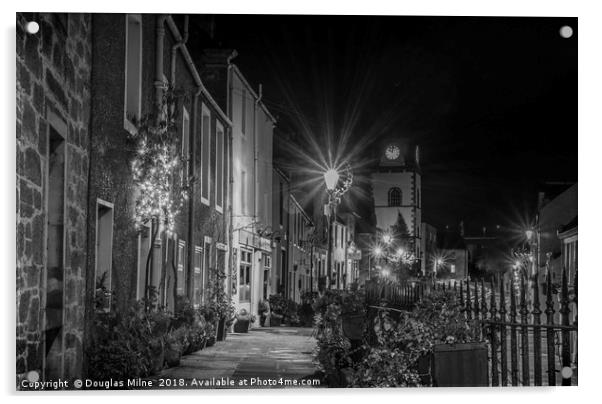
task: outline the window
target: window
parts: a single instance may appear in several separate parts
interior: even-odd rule
[[[216,169],[216,177],[215,181],[216,185],[216,201],[215,199],[216,208],[219,212],[223,212],[223,202],[224,194],[223,196],[224,182],[224,132],[223,127],[218,121],[216,124]]]
[[[183,240],[179,240],[178,244],[177,257],[177,295],[185,295],[185,277],[186,271],[185,273],[186,263],[186,242]]]
[[[284,199],[284,187],[282,182],[279,182],[279,223],[281,227],[283,225],[283,221]]]
[[[202,300],[202,295],[203,291],[202,284],[202,269],[203,251],[201,246],[195,246],[194,255],[194,264],[193,287],[193,304],[197,307],[201,304]]]
[[[263,272],[263,298],[264,300],[268,299],[268,294],[270,277],[271,259],[271,255],[267,254],[263,254],[264,271]]]
[[[396,187],[389,189],[388,198],[388,202],[389,206],[401,206],[402,204],[402,193],[400,189]]]
[[[135,123],[141,118],[141,103],[142,61],[142,22],[141,15],[133,14],[126,15],[126,37],[125,70],[125,92],[124,115],[124,127],[131,132],[135,131]]]
[[[183,187],[188,182],[188,178],[190,165],[190,149],[189,145],[190,133],[190,123],[188,111],[183,107],[182,133],[182,137],[181,141],[182,147],[182,163],[183,161],[181,176],[181,180]]]
[[[244,214],[248,213],[247,212],[247,177],[246,172],[245,170],[241,170],[241,181],[240,185],[241,197],[241,212]]]
[[[146,291],[147,273],[147,265],[152,243],[151,242],[151,225],[144,225],[138,235],[138,269],[137,292],[137,300],[142,299],[145,295]],[[150,284],[151,279],[149,279]]]
[[[205,294],[204,291],[208,289],[209,280],[210,274],[211,256],[212,252],[212,247],[211,238],[206,237],[205,239],[203,252],[204,256],[203,267],[201,277],[201,291],[202,299],[205,303],[208,298]]]
[[[250,274],[252,262],[252,252],[245,250],[241,250],[240,270],[239,275],[239,296],[240,302],[250,302]]]
[[[202,169],[201,178],[201,202],[209,206],[210,188],[210,149],[211,127],[211,117],[208,109],[203,103],[202,107],[201,136],[201,158],[202,160],[201,165]]]
[[[333,229],[335,234],[335,238],[334,245],[336,248],[338,245],[338,238],[339,230],[335,223],[334,225],[333,223]]]
[[[244,135],[245,134],[246,130],[246,89],[242,89],[241,106],[241,131]]]
[[[112,250],[113,228],[113,204],[101,200],[97,200],[96,209],[96,254],[95,279],[98,287],[103,286],[110,291],[112,286],[111,280],[112,266]],[[110,307],[110,300],[106,299],[104,302],[104,308],[108,310]]]
[[[455,264],[451,264],[450,267],[450,271],[452,274],[456,272],[456,266]]]

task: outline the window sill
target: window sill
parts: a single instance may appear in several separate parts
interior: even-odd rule
[[[201,197],[201,203],[207,206],[210,206],[209,200],[203,197]]]
[[[124,129],[134,136],[138,134],[138,131],[136,127],[129,119],[125,118],[124,119]]]

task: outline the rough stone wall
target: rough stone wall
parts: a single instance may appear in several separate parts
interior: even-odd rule
[[[91,20],[88,14],[58,14],[18,13],[17,18],[16,70],[17,74],[17,179],[17,258],[16,269],[17,289],[16,368],[18,378],[32,370],[44,374],[44,319],[46,266],[47,262],[46,245],[47,223],[46,188],[48,111],[51,111],[66,123],[65,153],[66,159],[64,232],[65,236],[63,276],[63,324],[62,377],[72,378],[81,376],[86,248],[85,226],[88,179],[88,130],[90,111],[90,42]],[[24,29],[26,21],[34,19],[41,25],[38,34],[27,34]]]

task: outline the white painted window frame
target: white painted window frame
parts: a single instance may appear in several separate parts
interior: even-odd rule
[[[211,194],[210,183],[210,155],[211,123],[211,112],[207,106],[202,102],[201,111],[201,165],[200,169],[201,173],[200,177],[201,177],[200,183],[201,191],[201,203],[207,206],[210,206],[210,198]],[[209,122],[209,134],[207,134],[207,139],[205,139],[203,120],[207,115]],[[209,141],[208,151],[208,156],[205,156],[204,149],[205,141]],[[204,161],[205,157],[209,159],[207,166],[209,172],[206,173],[204,170]],[[207,181],[207,193],[206,198],[203,194],[204,181]]]
[[[224,126],[218,121],[216,121],[215,140],[215,150],[216,154],[215,165],[215,208],[219,213],[223,213],[224,197],[224,137],[225,135],[224,130]],[[221,205],[218,205],[218,190],[217,177],[218,170],[221,170]],[[221,155],[221,167],[218,167],[218,157],[219,151],[218,144],[220,141],[218,138],[220,135],[221,131],[221,141],[222,146]]]
[[[133,134],[137,133],[137,127],[128,119],[127,114],[128,78],[128,54],[130,53],[129,44],[129,22],[130,18],[137,20],[140,27],[140,44],[138,52],[139,52],[139,67],[138,90],[138,106],[137,117],[141,118],[142,96],[142,50],[143,36],[142,18],[141,14],[126,14],[125,19],[125,59],[124,82],[124,103],[123,107],[124,111],[123,118],[124,116],[124,129]]]
[[[114,204],[110,202],[97,198],[95,206],[95,251],[94,274],[94,281],[95,283],[98,276],[98,249],[97,242],[98,238],[99,222],[98,211],[99,205],[111,209],[111,215],[110,238],[109,236],[110,243],[109,250],[112,256],[113,248],[114,222]],[[109,265],[107,270],[108,274],[108,283],[107,288],[112,291],[112,259],[109,260]],[[110,310],[111,304],[111,297],[109,297],[109,303],[108,310]]]
[[[190,117],[187,109],[184,106],[182,109],[182,126],[181,149],[182,159],[181,178],[181,182],[183,186],[188,182],[189,172],[189,166],[191,161],[190,154]],[[185,145],[187,146],[187,150],[185,150]]]
[[[141,270],[144,269],[145,271],[146,261],[146,255],[148,252],[143,256],[141,249],[142,243],[142,232],[148,232],[149,244],[149,248],[151,252],[153,248],[152,231],[150,223],[142,224],[142,228],[138,234],[137,239],[137,271],[136,294],[136,301],[141,299],[145,296],[140,296],[140,284]],[[141,267],[144,266],[144,268]]]

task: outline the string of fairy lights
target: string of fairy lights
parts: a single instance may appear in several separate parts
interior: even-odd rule
[[[175,174],[179,172],[178,168],[182,167],[182,157],[173,141],[177,131],[175,125],[176,108],[167,105],[170,101],[174,102],[173,97],[165,96],[160,110],[162,119],[155,125],[149,125],[150,119],[145,120],[136,133],[132,136],[137,145],[136,153],[132,161],[133,180],[139,190],[135,205],[134,219],[137,226],[141,226],[153,220],[164,225],[167,232],[173,232],[175,227],[176,219],[188,197],[188,186],[184,181],[183,175],[180,184],[178,180],[180,176]]]

